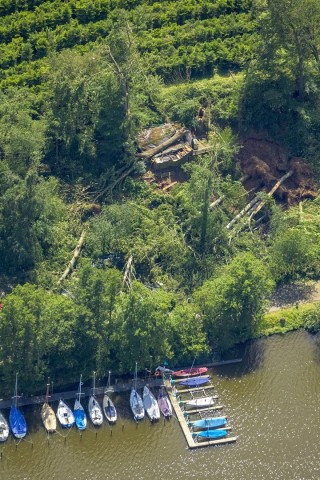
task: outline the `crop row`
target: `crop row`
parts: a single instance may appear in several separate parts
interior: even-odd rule
[[[115,9],[123,5],[124,1],[100,0],[70,0],[66,3],[59,0],[45,2],[35,7],[34,11],[23,10],[0,18],[0,43],[7,43],[17,36],[21,36],[26,40],[31,33],[38,32],[48,28],[52,29],[59,25],[65,25],[74,19],[83,24],[103,20]],[[149,5],[142,1],[137,0],[136,2],[130,2],[132,21],[142,24],[145,29],[160,28],[165,25],[174,24],[182,25],[189,20],[203,20],[233,13],[240,13],[248,10],[244,7],[236,6],[235,0],[219,0],[215,2],[204,0],[198,2],[194,0],[156,3]]]

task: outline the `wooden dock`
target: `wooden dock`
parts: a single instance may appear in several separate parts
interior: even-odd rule
[[[185,404],[189,402],[190,400],[190,399],[188,400],[179,400],[179,404]],[[218,395],[211,395],[213,396],[209,396],[208,398],[217,399],[219,398]],[[197,397],[193,398],[191,399],[196,399]]]
[[[172,388],[170,381],[166,380],[165,383],[166,389],[176,416],[184,435],[187,442],[189,448],[192,449],[199,448],[207,446],[224,444],[236,442],[237,438],[236,436],[228,437],[221,439],[205,441],[196,442],[193,437],[185,417],[184,418],[184,413],[181,409],[179,405],[179,401],[173,393]],[[221,405],[219,408],[223,408]],[[188,410],[188,415],[190,412]],[[213,407],[210,408],[213,409]]]
[[[187,389],[177,390],[177,392],[179,395],[184,393],[188,393],[193,394],[191,393],[207,390],[211,390],[215,388],[213,385],[211,385],[207,386],[201,387],[190,389],[191,388]]]

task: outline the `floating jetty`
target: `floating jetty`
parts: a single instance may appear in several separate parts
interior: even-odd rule
[[[183,412],[180,407],[179,402],[176,396],[177,391],[173,392],[172,386],[170,380],[165,380],[165,386],[173,408],[188,445],[189,449],[194,449],[203,447],[208,446],[219,445],[236,442],[237,438],[236,436],[230,437],[220,438],[222,439],[204,441],[196,442],[193,437],[192,433],[189,428],[188,424]],[[222,406],[215,406],[205,409],[201,409],[201,411],[205,411],[222,409]],[[188,415],[192,413],[199,413],[199,409],[193,411],[188,409]]]
[[[188,393],[192,393],[207,390],[213,390],[214,388],[213,384],[208,386],[203,386],[195,388],[191,388],[179,390],[179,394]]]

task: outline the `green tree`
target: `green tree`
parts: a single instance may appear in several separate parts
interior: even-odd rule
[[[126,294],[121,295],[118,299],[115,317],[114,331],[111,338],[113,346],[113,354],[111,358],[119,371],[124,372],[132,371],[136,361],[138,361],[140,366],[150,367],[150,356],[155,363],[161,362],[163,358],[171,358],[172,354],[168,339],[169,333],[168,312],[172,307],[172,295],[161,291],[152,291],[145,287],[140,282],[134,282],[130,291]]]
[[[194,294],[195,300],[204,317],[204,327],[208,337],[210,345],[214,348],[223,351],[237,343],[246,341],[253,335],[264,311],[265,301],[271,291],[273,283],[266,267],[262,262],[249,253],[239,253],[226,267],[222,268],[217,277],[207,281]]]

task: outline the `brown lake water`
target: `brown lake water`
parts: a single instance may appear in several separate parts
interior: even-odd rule
[[[223,446],[209,447],[192,451],[188,450],[181,430],[174,417],[170,422],[162,420],[153,426],[147,419],[138,424],[134,424],[129,407],[129,393],[113,396],[121,418],[112,429],[106,424],[97,431],[91,427],[81,435],[74,428],[64,440],[65,431],[52,435],[48,441],[40,420],[40,406],[25,411],[30,433],[28,439],[17,446],[12,438],[0,449],[2,453],[0,464],[0,480],[74,480],[119,480],[186,479],[253,480],[320,480],[320,340],[302,331],[276,336],[247,344],[243,350],[243,363],[216,368],[212,372],[213,380],[224,408],[223,413],[228,416],[229,424],[238,438],[236,443]],[[29,442],[32,437],[33,449]]]

